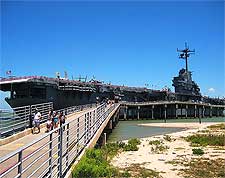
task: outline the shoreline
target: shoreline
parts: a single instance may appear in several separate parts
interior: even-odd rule
[[[211,122],[209,123],[201,123],[203,124],[195,123],[153,123],[139,124],[137,125],[148,127],[165,127],[163,128],[169,127],[184,128],[185,130],[163,135],[159,135],[142,138],[140,138],[141,144],[138,151],[132,151],[124,152],[120,153],[112,159],[111,164],[116,167],[123,168],[129,167],[133,164],[138,164],[147,169],[151,169],[155,171],[160,172],[160,175],[164,178],[178,178],[183,177],[179,173],[179,169],[183,169],[186,168],[180,165],[176,165],[168,164],[168,162],[172,162],[173,160],[180,159],[184,159],[189,162],[193,158],[207,158],[213,159],[220,158],[225,159],[225,145],[224,150],[216,151],[210,147],[199,147],[204,150],[205,154],[200,157],[192,154],[193,147],[191,147],[189,142],[185,141],[183,138],[196,133],[200,131],[205,130],[208,126],[220,124],[225,122]],[[152,145],[149,145],[149,141],[153,141],[154,140],[158,140],[162,141],[164,145],[169,148],[165,152],[160,154],[151,152]],[[164,139],[165,135],[167,135],[175,141],[169,142]]]
[[[211,125],[220,124],[225,123],[225,122],[204,122],[200,124],[201,123],[191,122],[193,123],[187,122],[180,122],[176,123],[146,123],[138,124],[138,126],[150,127],[154,127],[171,128],[176,128],[193,129],[203,129]]]

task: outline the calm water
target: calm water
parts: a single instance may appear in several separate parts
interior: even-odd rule
[[[185,130],[181,128],[170,128],[154,127],[150,127],[138,126],[138,124],[143,123],[162,123],[165,121],[163,120],[145,120],[133,121],[129,120],[131,121],[119,121],[119,122],[116,127],[113,131],[109,136],[108,141],[113,141],[126,140],[132,138],[137,138],[146,137],[164,134],[168,134],[170,133]],[[199,119],[168,119],[167,121],[168,123],[185,122],[199,122]],[[203,123],[204,122],[225,122],[225,117],[219,117],[217,118],[207,118],[201,119]]]

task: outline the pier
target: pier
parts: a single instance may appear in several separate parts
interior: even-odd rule
[[[97,106],[88,108],[82,111],[71,113],[68,117],[67,122],[60,127],[51,131],[48,133],[44,133],[45,129],[42,129],[41,134],[37,134],[33,135],[28,133],[28,134],[21,138],[0,146],[0,178],[11,177],[17,177],[21,178],[26,177],[69,177],[71,174],[70,169],[72,164],[80,159],[85,152],[85,148],[90,148],[95,146],[97,142],[100,144],[105,144],[106,140],[106,133],[112,130],[118,120],[117,114],[120,104],[111,104],[107,105],[105,103]],[[15,135],[11,137],[17,137]]]
[[[137,119],[160,119],[181,118],[194,118],[215,117],[220,117],[224,116],[225,105],[213,105],[206,103],[189,102],[171,101],[159,101],[157,102],[125,102],[121,103],[120,112],[120,119],[122,120]]]
[[[125,102],[96,105],[84,110],[75,111],[68,115],[67,122],[60,127],[51,131],[48,133],[44,133],[43,128],[40,134],[33,135],[29,133],[23,137],[0,146],[0,178],[11,177],[55,177],[71,177],[71,166],[79,161],[87,148],[93,148],[96,144],[103,145],[106,143],[107,135],[112,132],[113,129],[120,120],[141,119],[162,119],[179,118],[196,118],[224,116],[225,105],[211,105],[203,103],[187,102],[180,102],[176,101],[170,102],[161,101],[157,102]]]

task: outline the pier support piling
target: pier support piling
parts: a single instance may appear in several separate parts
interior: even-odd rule
[[[204,119],[205,115],[205,107],[203,105],[202,112],[202,116]]]
[[[178,112],[177,114],[178,110],[178,104],[176,104],[175,113],[175,117],[177,120],[178,116]]]
[[[137,118],[139,121],[140,117],[140,106],[138,106],[137,111]]]
[[[103,139],[102,146],[105,146],[107,141],[107,136],[105,132],[104,134],[104,138]]]
[[[129,107],[125,106],[124,111],[124,120],[128,119],[127,118],[127,112],[128,108]]]
[[[164,105],[164,121],[166,124],[167,114],[167,105]]]
[[[188,114],[188,105],[186,105],[185,113],[185,117],[187,120]]]
[[[198,117],[197,116],[197,106],[195,104],[194,109],[194,118]]]
[[[212,117],[212,107],[210,107],[210,117]]]
[[[151,118],[154,119],[154,105],[152,105],[151,112]]]

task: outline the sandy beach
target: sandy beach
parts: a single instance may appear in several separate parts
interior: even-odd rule
[[[174,127],[185,128],[185,130],[183,131],[170,134],[166,134],[173,140],[169,141],[165,140],[165,135],[161,135],[145,138],[141,138],[141,144],[138,151],[133,151],[123,152],[114,157],[111,163],[113,165],[120,168],[125,168],[130,166],[133,164],[138,164],[143,167],[149,169],[156,170],[154,171],[160,172],[160,176],[167,178],[179,178],[183,176],[179,174],[179,169],[185,168],[179,164],[169,164],[175,160],[184,161],[189,161],[194,158],[200,158],[212,159],[221,158],[225,159],[225,146],[221,149],[217,150],[213,147],[208,146],[206,147],[199,147],[204,150],[205,154],[200,156],[193,155],[192,151],[193,147],[191,147],[189,142],[185,141],[183,137],[186,137],[193,134],[206,130],[209,125],[221,124],[217,122],[215,123],[209,123],[201,123],[203,124],[195,123],[156,123],[140,124],[141,126],[162,127]],[[148,142],[154,140],[158,140],[160,141],[169,148],[163,153],[156,153],[152,152],[153,145],[148,144],[150,143]]]

